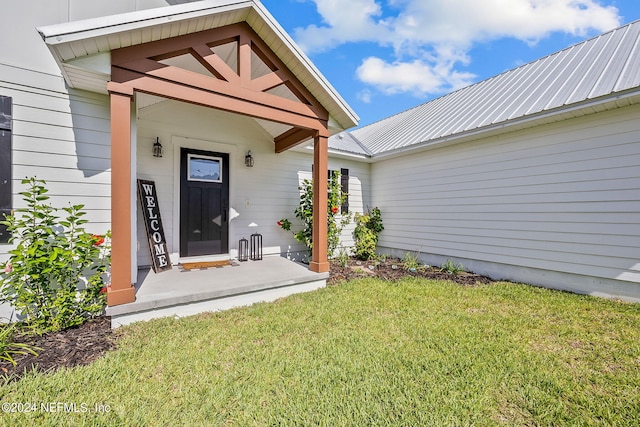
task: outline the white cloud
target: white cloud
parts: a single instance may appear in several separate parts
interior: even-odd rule
[[[595,31],[602,32],[619,26],[620,20],[616,7],[603,5],[600,0],[385,0],[384,5],[382,0],[314,0],[324,25],[296,29],[293,36],[303,48],[310,53],[329,49],[349,42],[371,42],[394,48],[395,60],[385,62],[379,58],[366,58],[358,70],[358,75],[362,80],[390,93],[420,90],[424,93],[436,93],[447,87],[455,88],[471,79],[470,75],[456,71],[455,68],[469,63],[468,52],[475,43],[510,37],[525,41],[532,44],[554,32],[583,36]]]
[[[325,50],[347,42],[372,41],[372,33],[376,34],[376,41],[381,41],[386,38],[392,38],[392,34],[388,33],[389,29],[385,28],[384,22],[378,19],[382,13],[382,7],[374,0],[314,0],[325,25],[321,26],[311,25],[305,28],[297,28],[294,32],[294,36],[298,44],[305,50],[309,52]],[[387,33],[380,35],[380,31]]]
[[[440,93],[460,88],[470,84],[475,76],[469,73],[460,73],[448,67],[438,66],[433,66],[420,60],[415,60],[411,62],[400,62],[388,63],[379,58],[369,57],[364,60],[357,70],[357,75],[360,80],[375,87],[386,94],[411,93],[417,96],[423,96],[427,94]]]
[[[405,6],[394,20],[396,38],[395,43],[440,43],[464,47],[478,41],[490,40],[502,37],[512,37],[530,42],[534,42],[554,32],[561,32],[582,36],[594,30],[601,32],[617,27],[620,22],[617,9],[611,6],[603,6],[600,1],[590,0],[435,0],[430,1],[416,0],[400,0],[395,3]]]
[[[372,99],[372,94],[370,90],[366,89],[364,89],[357,94],[357,98],[361,100],[363,103],[367,104],[371,103]]]

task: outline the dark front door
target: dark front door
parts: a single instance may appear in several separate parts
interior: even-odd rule
[[[228,230],[229,158],[228,154],[181,148],[180,222],[180,257],[220,254],[228,253]]]

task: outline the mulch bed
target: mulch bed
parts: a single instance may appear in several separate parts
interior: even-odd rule
[[[41,371],[48,371],[63,367],[71,367],[89,364],[101,356],[108,350],[115,347],[109,318],[103,316],[91,320],[80,326],[40,336],[14,336],[14,342],[27,342],[34,346],[40,348],[37,356],[30,354],[15,356],[16,366],[6,361],[0,361],[0,378],[4,377],[10,381],[20,379],[25,373],[34,369]]]
[[[386,280],[393,281],[406,277],[417,277],[438,280],[445,280],[454,282],[463,285],[468,285],[487,284],[492,283],[491,279],[487,277],[468,272],[460,272],[456,274],[451,274],[437,267],[427,267],[423,265],[422,267],[411,271],[404,268],[402,260],[389,258],[383,261],[360,261],[350,258],[346,266],[342,266],[335,260],[331,260],[331,270],[330,277],[327,282],[330,285],[339,283],[343,281],[366,277],[374,277]]]
[[[27,372],[34,369],[43,372],[52,371],[58,368],[79,366],[89,364],[117,345],[110,324],[110,319],[104,316],[92,320],[78,327],[39,336],[23,336],[13,338],[19,342],[27,342],[39,348],[37,356],[29,354],[14,357],[17,363],[16,367],[5,361],[0,361],[0,380],[17,381]],[[450,274],[434,267],[417,269],[413,271],[406,270],[399,259],[389,259],[382,261],[357,261],[351,258],[346,266],[342,266],[335,260],[331,262],[331,270],[327,285],[335,285],[343,281],[366,277],[374,277],[394,281],[408,276],[451,281],[463,285],[470,286],[480,284],[488,284],[493,281],[487,277],[465,272]]]

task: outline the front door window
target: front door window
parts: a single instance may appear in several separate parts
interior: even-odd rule
[[[221,183],[222,181],[222,158],[218,157],[205,156],[193,154],[188,154],[188,181],[199,181]]]

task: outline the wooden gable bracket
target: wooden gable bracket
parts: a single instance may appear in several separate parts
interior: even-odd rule
[[[112,51],[112,76],[111,89],[120,85],[128,86],[137,91],[206,106],[290,125],[292,129],[274,138],[275,152],[281,152],[293,147],[308,139],[318,132],[327,136],[328,112],[245,22],[214,29],[119,49]],[[181,57],[196,61],[202,68],[201,72],[191,71],[171,64],[169,60]],[[223,58],[215,52],[215,48],[233,42],[237,47],[234,58]],[[260,65],[264,73],[252,77],[252,69]],[[277,95],[278,88],[287,93],[289,97]],[[257,59],[262,64],[252,64]]]
[[[317,132],[312,129],[299,128],[295,127],[274,138],[275,146],[275,153],[281,153],[299,144],[304,141],[314,137]]]

